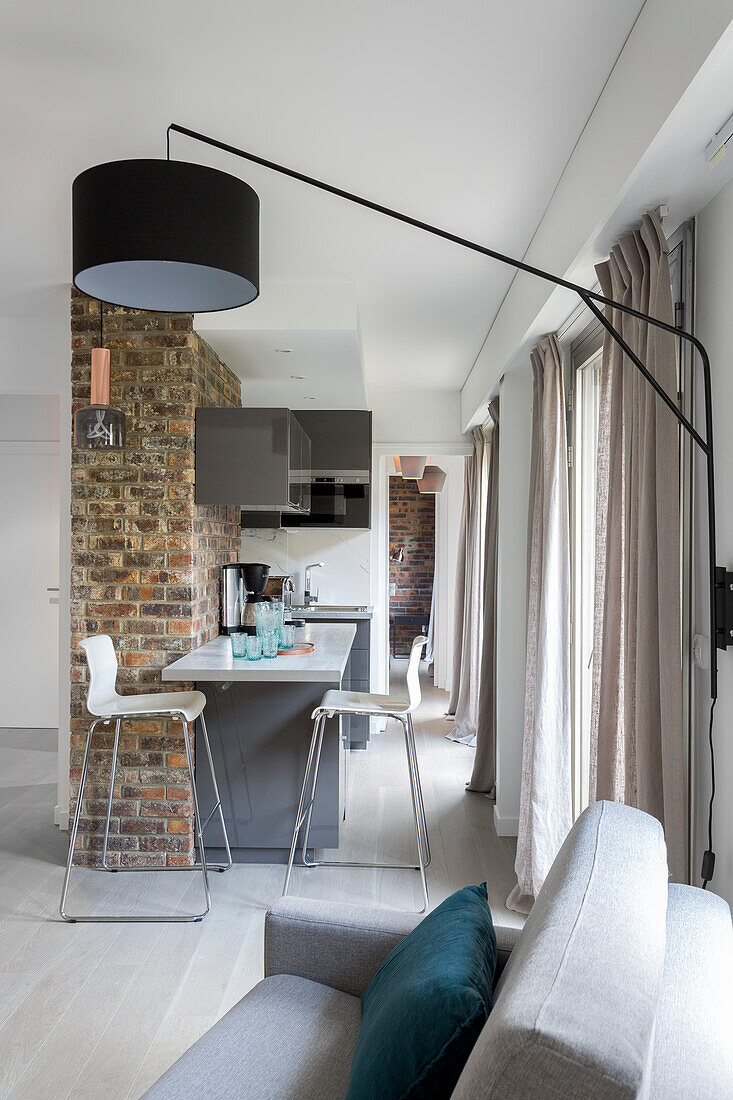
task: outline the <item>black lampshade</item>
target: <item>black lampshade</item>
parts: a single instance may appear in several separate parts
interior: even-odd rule
[[[150,311],[196,313],[234,308],[252,302],[259,294],[259,200],[255,191],[241,179],[206,166],[173,160],[137,159],[102,163],[81,173],[74,181],[72,195],[73,217],[73,282],[85,294],[113,304]]]

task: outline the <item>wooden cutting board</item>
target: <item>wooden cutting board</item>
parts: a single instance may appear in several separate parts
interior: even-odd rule
[[[292,648],[278,648],[278,655],[280,656],[303,655],[312,653],[315,648],[314,643],[306,642],[296,642]]]

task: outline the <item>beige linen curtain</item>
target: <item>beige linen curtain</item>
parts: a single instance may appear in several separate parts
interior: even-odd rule
[[[486,513],[484,531],[483,615],[483,629],[475,758],[468,790],[492,794],[496,781],[496,637],[498,494],[499,460],[499,398],[495,397],[489,404],[489,412],[492,424],[488,445],[488,461],[486,491]]]
[[[519,823],[515,868],[518,883],[507,900],[507,907],[528,913],[572,823],[570,666],[570,584],[569,497],[565,408],[561,351],[554,335],[545,337],[531,355],[534,382],[528,532],[527,635],[525,713]]]
[[[475,743],[478,717],[479,682],[482,628],[482,564],[483,560],[482,503],[484,488],[484,436],[481,428],[473,428],[474,453],[465,460],[464,491],[456,573],[456,609],[453,678],[448,713],[455,716],[454,730],[448,737],[471,745]]]
[[[596,587],[590,798],[619,800],[655,815],[664,825],[671,878],[684,882],[687,864],[683,758],[680,578],[680,499],[677,421],[611,338],[605,337],[601,378],[597,495]],[[596,268],[603,294],[668,322],[674,319],[666,241],[656,216],[646,214],[639,229],[621,239],[606,262]],[[678,388],[674,336],[609,308],[607,316],[665,390],[673,396]]]

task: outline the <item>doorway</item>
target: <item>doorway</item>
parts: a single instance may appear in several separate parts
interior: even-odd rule
[[[432,605],[435,568],[436,496],[430,493],[421,493],[415,480],[393,475],[389,477],[389,615],[391,655],[393,659],[409,656],[411,640],[419,633],[428,634]]]
[[[0,403],[0,513],[4,518],[4,536],[0,543],[0,602],[2,625],[0,632],[0,688],[3,698],[2,726],[26,729],[56,728],[59,722],[59,399],[56,395],[4,395]]]

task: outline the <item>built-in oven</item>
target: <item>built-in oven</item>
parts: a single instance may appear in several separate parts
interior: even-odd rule
[[[282,515],[282,526],[289,528],[324,528],[365,529],[370,526],[370,477],[368,471],[348,471],[338,472],[314,471],[311,476],[310,489],[310,510],[308,514]]]

